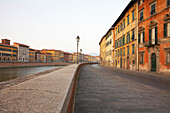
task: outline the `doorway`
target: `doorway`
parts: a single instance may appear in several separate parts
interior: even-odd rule
[[[156,54],[154,53],[152,53],[151,58],[151,71],[156,72]]]

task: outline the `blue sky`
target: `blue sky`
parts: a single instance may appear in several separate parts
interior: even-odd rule
[[[76,38],[78,34],[80,37],[80,49],[82,49],[85,54],[94,53],[99,54],[99,42],[102,37],[107,31],[111,26],[129,2],[131,0],[0,0],[0,39],[6,38],[10,39],[12,43],[15,42],[22,43],[30,46],[34,49],[54,49],[66,51],[76,51]]]

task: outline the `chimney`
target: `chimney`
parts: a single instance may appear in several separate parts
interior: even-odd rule
[[[10,40],[6,39],[2,39],[2,44],[9,45],[10,45]]]

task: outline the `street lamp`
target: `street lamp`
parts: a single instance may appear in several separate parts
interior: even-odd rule
[[[77,65],[79,63],[78,60],[78,49],[79,41],[80,39],[78,35],[76,39],[77,41]]]

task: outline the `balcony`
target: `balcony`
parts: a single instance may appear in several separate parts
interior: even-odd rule
[[[146,41],[148,42],[144,42],[143,45],[145,47],[150,47],[158,45],[160,45],[160,43],[159,42],[155,42],[154,44],[150,41]]]

